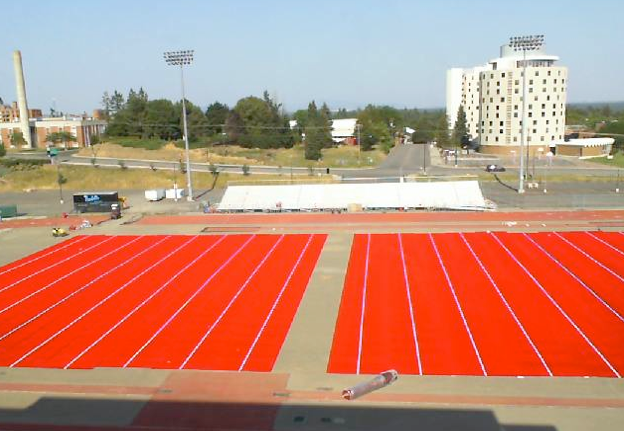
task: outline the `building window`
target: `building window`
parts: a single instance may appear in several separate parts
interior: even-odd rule
[[[528,135],[527,140],[529,142],[532,140],[530,135],[529,137]]]
[[[513,107],[514,110],[518,110],[518,105],[514,105],[514,109]]]
[[[519,84],[519,80],[515,80],[514,83],[514,85],[518,86]]]
[[[486,136],[485,139],[486,143],[489,139],[488,138],[490,137]]]
[[[495,142],[498,142],[499,140],[498,136],[495,137]]]
[[[531,104],[529,104],[528,107],[528,109],[533,109],[533,105]]]
[[[503,79],[504,78],[505,78],[506,75],[504,71],[501,75]]]
[[[532,79],[530,80],[529,81],[529,85],[533,85],[534,81]]]
[[[505,97],[501,97],[501,103],[504,103],[505,101]]]
[[[545,85],[547,84],[547,80],[545,78],[543,81],[544,86]]]
[[[499,123],[501,127],[504,126],[504,122],[503,121],[499,121],[501,122]]]
[[[496,92],[497,95],[500,95],[500,89],[497,89]]]
[[[498,120],[499,116],[499,113],[496,113],[496,117]]]
[[[535,76],[539,76],[539,71],[536,71],[535,74]]]
[[[528,115],[528,117],[532,117],[532,112],[529,112]]]
[[[515,94],[519,94],[519,90],[517,87],[514,91]]]
[[[493,122],[491,121],[489,121],[489,125],[492,126],[493,124]]]
[[[531,93],[533,93],[533,89],[534,88],[530,87],[528,92]]]
[[[533,120],[533,125],[537,125],[537,120]]]
[[[565,84],[565,79],[562,79],[562,84]]]
[[[547,95],[547,96],[546,100],[549,101],[550,101],[550,95]]]
[[[535,134],[537,133],[537,130],[535,129],[533,129],[532,133]]]
[[[551,72],[550,69],[547,73],[548,76],[551,76]]]
[[[546,117],[546,113],[544,112],[540,113],[543,114],[540,116],[545,117]]]
[[[516,112],[514,112],[514,118],[518,118],[518,113]]]
[[[517,142],[517,138],[515,135],[513,138],[513,142]]]
[[[499,86],[500,86],[500,81],[497,81],[496,85]]]
[[[542,104],[542,109],[546,109],[546,104]]]

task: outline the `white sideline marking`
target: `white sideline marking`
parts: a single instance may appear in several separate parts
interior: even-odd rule
[[[41,273],[46,271],[78,256],[109,241],[117,237],[112,236],[91,246],[52,265],[48,266],[26,276],[21,279],[1,288],[0,287],[0,292],[2,292]]]
[[[610,248],[621,255],[623,255],[624,257],[624,252],[621,250],[600,238],[590,232],[588,232],[586,231],[585,233],[593,238],[598,241]]]
[[[439,252],[432,235],[429,233],[428,235],[440,265],[443,271],[448,285],[454,298],[456,305],[458,309],[465,328],[468,334],[471,343],[476,355],[484,376],[488,375],[479,352],[467,321],[463,312],[463,310],[456,294],[455,290]]]
[[[567,239],[558,233],[556,232],[552,232],[557,236],[569,245],[581,253],[596,264],[617,278],[622,282],[624,282],[624,278],[623,278],[601,263],[584,251]]]
[[[199,236],[195,236],[190,239],[159,260],[155,263],[146,268],[127,282],[83,313],[68,324],[41,343],[29,351],[9,366],[10,368],[14,367],[26,358],[44,346],[63,332],[79,321],[88,314],[100,306],[133,282],[140,277],[162,262],[197,238]]]
[[[89,236],[82,236],[74,241],[67,243],[61,247],[56,248],[42,255],[30,260],[15,266],[2,271],[0,271],[0,276],[7,273],[26,265],[34,262],[42,258],[66,248],[85,240]]]
[[[523,233],[533,244],[545,254],[554,262],[571,276],[575,280],[582,286],[587,290],[600,302],[608,309],[619,319],[624,322],[624,318],[605,301],[590,287],[571,271],[535,241],[524,233]]]
[[[365,260],[364,278],[363,283],[362,301],[362,305],[359,330],[358,351],[356,366],[356,374],[360,374],[361,365],[361,361],[363,338],[363,329],[365,312],[366,304],[366,299],[368,278],[369,256],[370,252],[370,248],[371,234],[367,234],[367,240]]]
[[[491,283],[507,309],[520,329],[535,353],[549,375],[549,376],[553,376],[553,374],[546,362],[517,316],[508,302],[491,276],[491,275],[482,262],[462,233],[458,233],[468,248],[483,272]]]
[[[401,256],[406,293],[408,303],[411,322],[412,333],[415,346],[417,360],[419,372],[419,375],[423,375],[422,365],[418,340],[417,335],[414,313],[414,310],[410,293],[411,289],[410,283],[408,277],[406,265],[406,261],[404,251],[402,239],[402,236],[399,232],[398,236],[400,252]]]
[[[308,240],[288,276],[274,302],[268,314],[255,338],[247,352],[241,364],[238,369],[238,371],[242,371],[246,364],[256,345],[264,331],[278,304],[284,292],[307,250],[314,236],[313,234],[310,234]]]
[[[192,358],[197,351],[214,329],[220,322],[227,312],[245,289],[259,270],[263,267],[265,263],[277,247],[283,240],[285,236],[282,234],[264,257],[257,265],[236,293],[231,299],[227,305],[194,347],[177,369],[183,369]]]
[[[490,233],[490,234],[508,254],[523,270],[532,280],[536,285],[559,311],[564,317],[574,328],[588,344],[618,378],[622,378],[618,372],[609,362],[600,351],[583,332],[578,326],[561,307],[539,282],[505,245],[501,241],[494,233]]]
[[[72,365],[106,337],[148,302],[163,290],[181,274],[185,271],[224,240],[226,236],[221,236],[220,238],[179,271],[158,289],[145,299],[114,325],[110,328],[91,344],[69,362],[64,367],[64,369],[68,369]]]
[[[212,274],[210,276],[190,298],[169,317],[167,321],[131,356],[124,364],[122,367],[127,368],[132,361],[161,333],[190,302],[209,284],[211,280],[223,270],[246,246],[250,241],[256,237],[256,233],[249,238]]]
[[[100,279],[114,271],[129,263],[133,260],[140,256],[162,242],[171,236],[167,236],[134,256],[128,260],[114,267],[90,281],[90,282],[50,306],[34,316],[0,337],[0,341],[9,336],[13,333],[40,317],[49,311],[67,300],[85,289],[96,282]]]
[[[85,265],[78,268],[70,272],[40,288],[34,291],[17,301],[11,304],[0,310],[0,314],[5,312],[25,301],[30,298],[54,285],[59,282],[82,270],[107,257],[112,254],[117,253],[117,252],[139,240],[142,237],[138,237],[117,248],[109,252],[90,262]]]

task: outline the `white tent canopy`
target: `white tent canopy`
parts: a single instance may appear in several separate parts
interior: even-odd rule
[[[419,183],[415,182],[393,183],[345,184],[329,184],[232,186],[228,187],[219,206],[219,211],[253,211],[302,210],[345,209],[352,205],[360,205],[366,209],[427,208],[465,210],[485,210],[487,206],[477,181],[458,181],[454,182],[435,182]]]

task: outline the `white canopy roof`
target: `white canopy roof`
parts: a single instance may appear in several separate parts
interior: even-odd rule
[[[377,209],[408,208],[423,208],[477,210],[487,209],[486,203],[477,181],[459,181],[455,182],[437,182],[419,183],[415,182],[395,183],[339,184],[278,185],[274,186],[232,186],[228,187],[219,206],[220,211],[250,210],[279,210],[345,209],[352,204],[357,204],[365,208]]]

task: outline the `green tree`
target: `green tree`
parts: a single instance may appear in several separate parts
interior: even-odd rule
[[[10,139],[11,145],[14,147],[19,147],[23,146],[27,144],[27,142],[24,137],[22,132],[15,132],[11,135]]]
[[[449,125],[448,120],[446,115],[444,115],[439,117],[436,124],[434,133],[434,137],[437,143],[438,147],[442,148],[446,148],[450,146],[449,133]]]
[[[323,147],[323,133],[321,129],[322,125],[322,117],[316,106],[315,101],[310,102],[308,107],[306,124],[304,128],[305,138],[304,142],[305,146],[305,159],[310,160],[319,160],[322,155],[321,150]]]
[[[230,111],[228,106],[217,101],[207,107],[205,114],[209,126],[206,131],[211,135],[215,135],[223,133],[226,120]]]
[[[231,144],[238,144],[241,135],[245,134],[245,126],[241,117],[237,111],[233,110],[229,112],[225,122],[224,130],[227,135],[227,142]]]
[[[463,141],[468,135],[467,122],[466,115],[462,104],[458,109],[457,116],[453,130],[452,137],[452,144],[455,146],[461,146]]]
[[[321,141],[324,148],[330,148],[333,146],[334,142],[332,138],[332,125],[331,112],[329,108],[324,102],[319,112],[320,117],[319,120],[319,125],[321,136]]]
[[[204,113],[200,108],[189,101],[186,101],[187,122],[187,126],[189,137],[189,141],[194,142],[200,138],[208,135],[208,129],[209,123]],[[179,112],[181,113],[182,107],[180,102],[177,106]],[[182,129],[182,122],[180,122],[180,126]]]
[[[403,127],[403,119],[401,113],[394,108],[387,106],[380,106],[368,105],[366,108],[358,113],[358,123],[361,124],[361,135],[362,137],[361,148],[364,152],[372,149],[376,145],[385,152],[388,153],[394,144],[394,138]]]
[[[4,144],[0,143],[0,158],[5,156],[6,154],[6,150],[4,146]]]
[[[148,138],[156,137],[162,139],[167,140],[178,139],[181,135],[181,130],[178,124],[181,116],[180,112],[177,108],[170,100],[164,99],[155,99],[147,102],[146,106],[145,115],[144,136]]]
[[[69,132],[65,131],[61,131],[57,132],[54,132],[47,134],[44,141],[49,142],[56,146],[57,144],[61,143],[66,150],[68,142],[76,142],[77,138]]]
[[[412,134],[411,138],[413,143],[425,143],[429,142],[433,139],[433,135],[434,137],[433,131],[424,129],[416,129]]]

